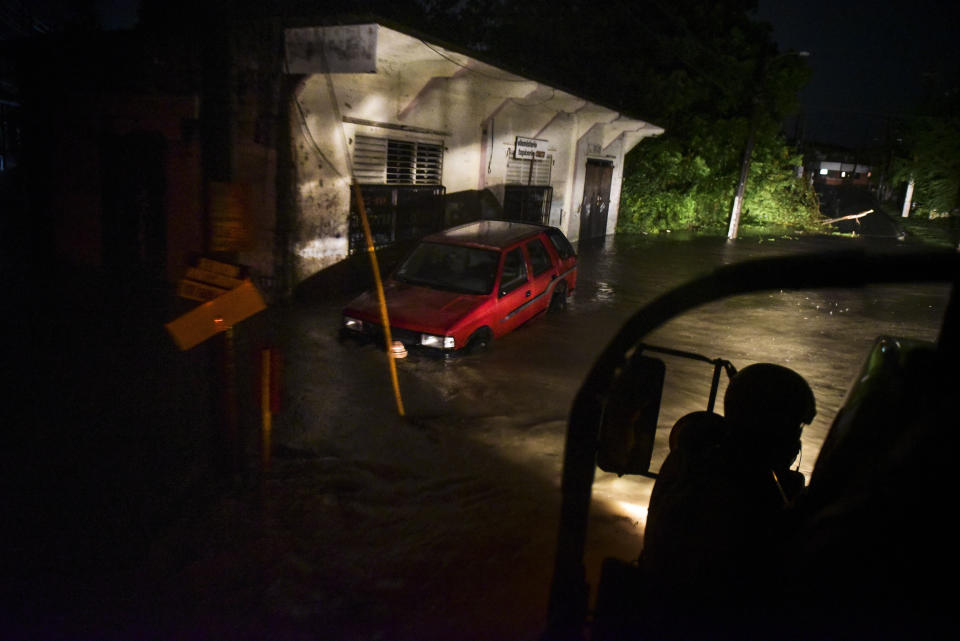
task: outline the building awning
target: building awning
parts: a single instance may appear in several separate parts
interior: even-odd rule
[[[622,141],[625,153],[646,137],[663,134],[662,128],[539,81],[520,76],[468,55],[415,36],[378,24],[366,24],[289,28],[285,30],[286,71],[292,74],[366,74],[387,73],[398,82],[401,99],[395,110],[395,119],[388,125],[402,128],[407,118],[419,105],[429,101],[434,92],[462,92],[487,118],[493,118],[505,108],[515,107],[537,111],[537,121],[530,133],[534,137],[558,117],[576,115],[580,135],[596,127],[601,128],[603,144],[598,152],[602,153],[616,142]],[[377,116],[371,111],[371,121]]]

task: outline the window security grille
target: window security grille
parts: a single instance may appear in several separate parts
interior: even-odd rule
[[[442,186],[388,185],[361,185],[361,190],[375,248],[385,247],[399,241],[418,239],[427,234],[443,229],[445,224],[444,217],[443,197],[445,190]],[[349,218],[348,252],[352,255],[366,250],[366,241],[354,193],[351,189],[351,206]]]
[[[517,185],[551,185],[552,155],[542,159],[516,159],[511,156],[507,162],[506,183]]]
[[[526,185],[506,185],[503,206],[503,216],[508,220],[512,220],[544,224],[548,223],[553,194],[552,186]]]
[[[356,135],[354,147],[354,173],[359,184],[416,185],[440,185],[442,176],[443,148],[441,144],[418,141],[399,140],[361,135]]]

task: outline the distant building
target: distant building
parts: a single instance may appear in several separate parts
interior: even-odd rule
[[[846,185],[869,186],[873,175],[873,166],[865,159],[863,154],[841,147],[830,145],[813,145],[807,153],[803,169],[813,182],[822,185],[837,186]]]
[[[871,166],[852,162],[823,160],[817,162],[813,165],[814,171],[813,177],[815,182],[820,182],[830,185],[848,184],[865,186],[869,185],[872,174]]]

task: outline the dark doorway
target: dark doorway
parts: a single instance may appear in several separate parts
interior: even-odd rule
[[[545,224],[548,220],[553,191],[551,186],[506,185],[503,208],[504,217],[508,220]]]
[[[165,275],[166,259],[166,225],[164,205],[165,186],[164,165],[164,141],[158,133],[135,132],[130,134],[109,136],[103,141],[101,150],[102,188],[102,258],[105,269],[120,282],[135,282],[139,280],[162,281]]]
[[[606,235],[607,218],[613,169],[613,163],[609,161],[587,159],[584,185],[584,195],[581,210],[581,219],[579,236],[580,240],[602,237]]]

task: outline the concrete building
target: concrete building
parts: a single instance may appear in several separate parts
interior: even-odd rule
[[[561,228],[572,241],[614,233],[617,219],[624,155],[645,137],[663,133],[658,127],[416,35],[374,23],[341,26],[284,28],[277,21],[236,20],[218,31],[190,23],[182,31],[159,28],[102,34],[94,39],[51,35],[10,48],[23,123],[23,149],[9,145],[12,119],[6,118],[0,147],[4,168],[20,162],[30,210],[19,217],[37,251],[67,265],[102,271],[111,282],[146,279],[165,286],[177,283],[200,255],[239,264],[272,301],[288,295],[311,276],[364,249],[365,241],[351,184],[358,183],[378,248],[484,216],[548,223]]]
[[[299,76],[289,110],[295,191],[295,232],[290,240],[295,284],[365,247],[352,181],[359,185],[376,245],[383,246],[487,214],[450,207],[454,194],[479,193],[496,202],[497,214],[509,219],[540,222],[560,227],[573,241],[612,234],[617,222],[624,156],[645,137],[661,134],[663,129],[530,78],[526,78],[428,40],[378,24],[290,28],[285,30],[285,72]]]

